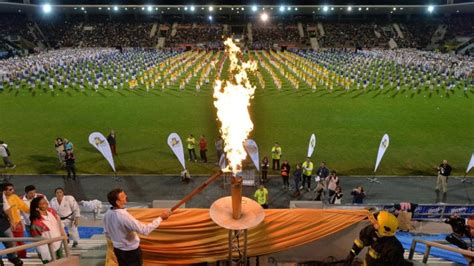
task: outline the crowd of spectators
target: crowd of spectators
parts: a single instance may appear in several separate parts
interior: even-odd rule
[[[168,35],[166,42],[166,46],[170,47],[174,47],[178,46],[182,44],[198,44],[210,48],[222,48],[223,32],[223,25],[219,24],[208,25],[200,24],[180,24],[177,28],[176,34],[174,36]]]
[[[374,31],[376,26],[377,25],[362,23],[358,24],[350,23],[323,23],[325,33],[324,36],[319,36],[318,39],[319,45],[322,47],[340,48],[347,47],[373,47],[377,45],[378,41]]]
[[[31,27],[31,22],[28,21],[26,17],[22,15],[18,15],[2,14],[0,17],[0,39],[9,36],[14,37],[18,36],[32,42],[34,41],[34,37],[32,33],[29,28],[29,24]]]
[[[255,49],[268,49],[272,47],[274,43],[297,43],[301,42],[301,38],[299,34],[298,29],[295,25],[289,25],[279,24],[265,27],[257,26],[252,29],[252,39],[253,37],[252,48]]]
[[[114,22],[110,21],[96,22],[77,22],[63,21],[65,22],[52,24],[50,23],[41,24],[41,26],[47,34],[48,38],[52,45],[63,47],[112,47],[116,46],[129,47],[154,47],[157,42],[156,36],[150,38],[150,33],[154,23],[136,22]]]
[[[166,37],[166,47],[179,47],[188,44],[209,48],[218,49],[222,48],[222,40],[225,33],[223,24],[205,23],[177,23],[174,30],[169,23],[164,31],[159,26],[155,34],[151,34],[154,24],[162,25],[162,21],[142,20],[136,17],[119,19],[97,15],[91,15],[86,19],[81,16],[71,16],[47,20],[39,18],[28,19],[25,14],[7,14],[0,17],[0,37],[11,36],[19,36],[36,44],[39,39],[53,47],[111,47],[115,46],[130,47],[155,47],[158,43],[158,37]],[[474,19],[470,17],[461,16],[452,18],[426,20],[419,18],[414,18],[409,21],[397,22],[403,35],[399,37],[392,22],[377,20],[371,22],[363,21],[343,21],[339,22],[329,21],[321,22],[325,32],[321,35],[320,29],[313,23],[306,26],[317,30],[305,32],[302,39],[296,23],[281,23],[265,24],[253,23],[251,38],[247,39],[247,44],[250,49],[267,49],[272,48],[274,44],[293,45],[305,44],[309,45],[308,37],[317,37],[320,47],[329,48],[359,47],[364,48],[387,48],[389,40],[393,38],[400,48],[423,48],[428,46],[440,25],[444,25],[447,33],[443,36],[439,35],[439,43],[461,36],[471,38],[474,34]],[[247,27],[243,27],[241,38],[251,37],[246,33]],[[36,22],[42,32],[37,31]]]

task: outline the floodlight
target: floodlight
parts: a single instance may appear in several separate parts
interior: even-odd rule
[[[405,8],[401,7],[400,10],[403,10]]]
[[[367,7],[366,10],[367,11],[370,9]]]
[[[214,7],[213,6],[209,6],[208,10],[209,8],[209,11],[213,11],[214,9]]]
[[[282,12],[284,12],[285,8],[284,6],[280,6],[279,10]]]
[[[332,12],[334,9],[334,7],[331,7]]]
[[[195,7],[193,6],[191,6],[190,9],[191,11],[195,11]]]
[[[254,5],[253,7],[252,5],[252,11],[255,12],[256,12],[258,8],[256,8],[258,7]]]
[[[267,13],[262,13],[260,16],[261,21],[265,22],[268,21],[268,17],[269,18]]]
[[[434,10],[434,6],[433,5],[429,5],[427,9],[429,13],[432,13]]]
[[[352,7],[350,6],[348,6],[347,9],[347,11],[350,11],[348,12],[352,11]]]
[[[287,10],[290,11],[291,9],[291,7],[288,7]]]
[[[114,6],[113,9],[114,11],[118,11],[119,10],[118,6]]]
[[[49,4],[44,4],[42,7],[43,12],[46,14],[50,13],[52,9],[51,5]]]
[[[360,7],[359,6],[358,11],[361,11],[363,9]]]
[[[393,11],[396,11],[398,9],[395,7],[394,6]]]
[[[140,8],[143,10],[145,10],[145,7]]]
[[[85,10],[85,8],[83,7],[81,7],[81,10]]]
[[[328,6],[324,6],[323,9],[324,12],[326,12],[330,9],[329,8]]]
[[[147,6],[147,11],[150,12],[154,9],[153,8],[152,6]]]
[[[209,21],[212,21],[213,19],[213,17],[212,16],[208,16]]]
[[[245,10],[243,6],[241,9],[243,12]]]
[[[108,7],[107,10],[110,10],[110,7]]]
[[[299,10],[297,9],[299,8],[294,8],[295,11]]]
[[[97,8],[100,10],[102,10],[102,7]]]

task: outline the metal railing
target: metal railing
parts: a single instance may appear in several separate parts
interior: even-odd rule
[[[14,253],[31,248],[35,248],[44,245],[48,245],[48,249],[50,253],[52,261],[56,260],[56,252],[53,250],[52,243],[59,241],[62,241],[63,246],[65,253],[65,257],[70,257],[70,252],[67,241],[68,240],[67,236],[60,236],[54,238],[32,237],[17,237],[19,238],[11,237],[0,237],[0,242],[34,242],[32,243],[18,246],[1,250],[0,251],[0,256],[2,256],[10,253]]]
[[[412,242],[409,253],[409,255],[408,259],[412,261],[413,258],[417,243],[425,244],[425,251],[424,253],[422,262],[426,264],[428,260],[429,254],[430,256],[431,247],[435,247],[441,249],[442,249],[463,255],[465,257],[474,258],[474,251],[471,251],[453,247],[451,246],[436,242],[419,239],[413,239]]]

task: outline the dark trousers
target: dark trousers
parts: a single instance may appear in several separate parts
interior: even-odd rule
[[[140,248],[138,248],[134,250],[129,251],[125,251],[115,248],[114,249],[114,253],[117,259],[118,265],[121,266],[141,266],[142,264],[142,252]]]
[[[14,165],[13,164],[9,158],[8,155],[7,157],[3,157],[3,161],[6,167],[10,167]]]
[[[262,173],[262,178],[261,176],[262,182],[266,182],[267,180],[268,170],[266,169],[264,170],[262,170],[261,175]]]
[[[7,237],[12,238],[13,236],[13,234],[10,228],[8,228],[8,229],[4,231],[0,231],[0,237]],[[12,248],[16,246],[16,243],[14,242],[2,242],[6,249],[7,248]],[[9,253],[8,255],[7,253],[7,258],[10,260],[18,260],[18,257],[16,253]],[[0,264],[1,265],[3,265],[3,263]],[[1,257],[0,259],[1,261]]]
[[[76,177],[76,173],[75,166],[74,164],[72,165],[66,165],[67,175],[68,178],[72,177],[71,176],[71,174],[73,179],[77,178]]]
[[[116,148],[116,144],[110,144],[110,148],[111,148],[112,155],[117,155]]]
[[[188,149],[190,160],[193,161],[197,159],[196,152],[195,154],[195,149]]]
[[[206,154],[207,150],[200,150],[200,156],[202,161],[206,163],[207,163],[207,156]]]
[[[311,176],[309,176],[303,175],[302,187],[303,186],[304,188],[306,181],[308,185],[308,189],[312,188],[311,187]]]
[[[282,176],[283,182],[283,186],[288,187],[289,187],[289,177],[287,176]]]
[[[275,170],[280,170],[280,159],[272,159],[272,169]]]

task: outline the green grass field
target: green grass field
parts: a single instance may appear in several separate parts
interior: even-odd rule
[[[267,86],[266,90],[257,89],[251,108],[254,129],[250,137],[256,140],[260,150],[260,158],[269,154],[274,141],[280,142],[284,156],[292,165],[305,159],[309,137],[314,132],[318,138],[313,158],[314,162],[326,161],[329,167],[338,171],[340,175],[368,175],[372,173],[379,143],[384,132],[390,135],[390,144],[377,173],[381,175],[435,175],[433,168],[444,159],[448,159],[456,175],[463,175],[474,148],[474,93],[470,91],[466,93],[458,89],[448,94],[444,91],[419,90],[415,92],[406,88],[398,92],[394,90],[336,90],[331,93],[321,89],[313,92],[303,84],[298,91],[292,90],[286,82],[280,92],[272,86],[268,74],[263,71]],[[209,174],[215,170],[216,155],[213,142],[219,133],[210,85],[204,87],[199,93],[194,91],[194,82],[183,92],[176,88],[146,92],[143,88],[134,91],[105,89],[98,92],[69,90],[61,91],[38,90],[31,92],[25,89],[17,90],[8,88],[0,93],[0,139],[8,143],[12,154],[11,158],[18,168],[0,172],[44,174],[65,172],[58,168],[53,139],[57,137],[68,138],[74,143],[77,169],[80,174],[111,174],[111,170],[98,151],[88,143],[88,135],[95,130],[107,134],[112,129],[116,130],[118,139],[116,163],[119,174],[177,174],[180,170],[180,165],[165,142],[170,132],[177,132],[184,140],[190,132],[197,136],[205,134],[209,143],[209,164],[187,162],[191,174]]]

